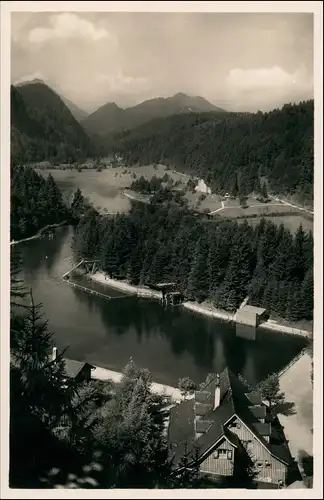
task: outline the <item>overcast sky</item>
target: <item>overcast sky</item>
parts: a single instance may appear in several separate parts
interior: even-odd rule
[[[153,97],[167,97],[179,92],[202,96],[228,110],[268,110],[288,102],[313,98],[313,14],[284,14],[158,13],[101,13],[63,12],[49,13],[14,12],[12,16],[12,46],[11,63],[12,83],[24,79],[41,78],[53,88],[87,111],[91,111],[107,102],[115,102],[121,106],[129,106]]]

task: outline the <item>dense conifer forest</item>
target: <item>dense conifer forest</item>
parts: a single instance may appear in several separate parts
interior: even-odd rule
[[[29,167],[16,166],[11,168],[11,239],[17,240],[34,235],[41,229],[48,225],[60,223],[68,218],[69,214],[66,206],[64,205],[62,195],[51,174],[45,179]]]
[[[306,233],[301,225],[294,236],[282,225],[278,226],[264,219],[254,228],[246,222],[241,224],[229,219],[215,221],[203,216],[199,217],[190,211],[182,194],[161,188],[153,196],[150,205],[134,203],[129,214],[120,214],[113,217],[100,216],[94,209],[88,210],[80,221],[74,237],[73,248],[75,256],[99,259],[103,270],[113,278],[124,277],[134,284],[174,280],[187,299],[199,301],[210,300],[216,307],[229,311],[234,311],[248,294],[253,305],[266,307],[271,314],[293,321],[313,318],[313,237],[311,232]]]
[[[313,197],[313,128],[314,102],[312,100],[296,104],[285,104],[283,108],[264,113],[211,113],[175,115],[164,119],[157,119],[131,131],[125,131],[106,140],[106,148],[122,153],[127,165],[159,163],[202,177],[216,192],[233,191],[233,186],[238,186],[242,194],[250,194],[261,176],[267,177],[271,191],[278,194],[295,195],[300,203],[311,204]]]

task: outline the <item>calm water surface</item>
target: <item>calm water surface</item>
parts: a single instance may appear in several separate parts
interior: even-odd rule
[[[67,227],[57,229],[54,239],[33,240],[19,245],[24,261],[24,279],[32,287],[35,300],[43,304],[44,314],[49,321],[50,330],[54,333],[55,342],[59,348],[68,347],[68,357],[80,360],[86,360],[91,363],[118,371],[125,365],[131,356],[137,364],[150,370],[155,381],[176,386],[179,377],[189,376],[199,384],[209,372],[221,371],[226,365],[236,373],[242,373],[250,383],[254,383],[270,373],[281,368],[305,346],[304,338],[258,329],[255,341],[236,337],[235,326],[190,312],[179,307],[166,309],[157,301],[130,297],[123,299],[106,300],[86,293],[62,282],[61,276],[71,268],[71,240],[74,229]],[[109,289],[109,295],[122,295],[119,291]]]

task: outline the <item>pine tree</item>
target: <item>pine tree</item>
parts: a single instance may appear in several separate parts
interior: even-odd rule
[[[254,192],[255,194],[260,195],[261,193],[261,185],[260,180],[258,176],[256,176],[254,183]]]
[[[161,241],[161,243],[158,243],[158,247],[153,259],[150,269],[149,274],[151,283],[157,283],[162,280],[168,280],[170,271],[170,263],[171,255],[169,255],[170,249],[166,249]]]
[[[277,287],[276,291],[277,295],[277,300],[274,309],[275,311],[279,316],[280,317],[284,318],[286,314],[287,304],[288,292],[289,282],[284,281],[281,281],[277,282]]]
[[[73,238],[72,247],[74,255],[78,258],[85,257],[90,258],[88,259],[96,258],[98,252],[99,232],[99,226],[98,213],[91,207],[84,215],[84,217],[80,220]]]
[[[230,193],[233,198],[237,198],[237,197],[239,193],[238,179],[238,175],[236,171],[233,175],[231,183],[230,192]]]
[[[174,479],[172,487],[181,488],[198,488],[201,486],[202,482],[199,471],[199,451],[198,447],[194,447],[193,451],[188,452],[188,445],[189,444],[185,443],[184,448],[184,452],[179,462],[178,467],[180,471]]]
[[[285,315],[289,321],[296,321],[300,319],[301,309],[300,292],[299,285],[291,281],[288,288],[287,301],[286,313]]]
[[[314,291],[313,274],[313,270],[311,267],[307,272],[301,286],[300,293],[300,317],[309,320],[313,318],[313,302]]]
[[[27,292],[26,286],[23,281],[19,276],[22,271],[22,261],[21,256],[19,252],[15,247],[11,247],[10,270],[10,303],[11,309],[20,305],[22,305],[22,299],[26,298]]]
[[[194,392],[196,388],[196,384],[188,377],[183,377],[185,378],[179,378],[178,383],[178,387],[181,392],[182,396],[185,397]]]
[[[152,393],[150,388],[151,376],[147,370],[138,369],[131,359],[124,371],[124,376],[120,385],[115,392],[113,403],[107,407],[106,414],[100,425],[96,427],[95,432],[96,439],[104,449],[108,459],[107,473],[110,475],[109,480],[116,487],[160,487],[166,479],[166,472],[170,472],[167,457],[167,445],[163,435],[163,414],[160,410],[163,403],[161,397]]]
[[[269,281],[268,281],[265,287],[263,297],[262,303],[264,307],[269,311],[267,312],[272,312],[275,308],[275,304],[273,303],[273,299],[275,292],[276,282],[273,280]]]
[[[77,220],[82,216],[84,215],[85,209],[85,200],[80,189],[78,187],[73,196],[73,197],[71,205],[71,213],[73,218]]]
[[[46,426],[50,428],[57,424],[68,401],[69,391],[63,388],[65,384],[65,378],[64,363],[60,354],[54,362],[51,358],[52,352],[52,335],[48,330],[47,321],[42,321],[41,304],[35,305],[31,290],[30,293],[30,306],[26,308],[26,312],[19,324],[19,332],[11,330],[11,335],[15,340],[11,348],[11,357],[13,365],[19,374],[21,386],[21,395],[30,411],[38,417]],[[18,326],[16,321],[11,328]]]
[[[280,387],[279,378],[277,374],[273,373],[266,378],[257,385],[257,389],[261,396],[263,400],[267,401],[271,410],[276,412],[285,399],[285,392],[280,391]]]
[[[251,272],[249,260],[250,258],[250,250],[249,245],[243,241],[238,243],[232,247],[229,263],[223,284],[222,301],[226,309],[230,311],[234,311],[246,296],[247,292],[247,287],[251,277]]]
[[[267,201],[268,199],[268,194],[266,182],[264,181],[261,186],[261,195],[264,201]]]
[[[128,279],[132,284],[137,285],[139,284],[140,280],[142,265],[141,255],[142,251],[141,245],[140,244],[134,248],[132,252],[129,261],[126,274]]]
[[[209,284],[209,293],[212,297],[214,295],[222,280],[222,271],[221,267],[222,263],[222,259],[220,247],[220,238],[217,234],[213,234],[211,239],[209,243],[208,266]]]
[[[208,293],[208,269],[207,265],[208,251],[208,247],[207,242],[202,237],[197,241],[191,271],[188,280],[187,293],[189,298],[197,300],[201,302],[207,297]]]
[[[48,209],[47,214],[51,222],[55,222],[56,223],[61,221],[66,214],[66,210],[64,205],[62,196],[61,192],[55,182],[53,177],[50,173],[46,180],[45,191],[44,195],[48,205]]]
[[[293,253],[292,257],[293,261],[291,272],[292,277],[296,279],[301,282],[303,280],[306,270],[306,264],[305,260],[306,256],[305,254],[306,238],[306,234],[301,223],[297,230],[294,238],[293,249]]]

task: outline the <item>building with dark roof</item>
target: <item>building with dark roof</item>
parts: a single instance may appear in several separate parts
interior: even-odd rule
[[[65,372],[68,378],[73,379],[78,382],[89,382],[91,378],[91,370],[95,367],[86,362],[81,362],[76,360],[72,360],[67,358],[63,358],[65,366]]]
[[[84,361],[80,361],[74,360],[67,358],[63,358],[65,372],[68,378],[73,379],[77,382],[89,382],[91,378],[91,371],[95,367]],[[52,350],[52,361],[55,361],[57,358],[57,349],[55,346]]]
[[[172,459],[176,470],[181,468],[181,460],[185,453],[189,459],[188,466],[199,463],[200,474],[216,478],[235,475],[235,467],[239,467],[243,457],[249,457],[253,462],[257,473],[256,478],[257,482],[279,485],[286,483],[288,469],[293,462],[287,444],[283,440],[279,443],[273,436],[272,427],[275,421],[262,401],[259,393],[247,393],[245,387],[229,369],[225,369],[220,375],[216,375],[202,390],[196,391],[193,399],[184,401],[171,408],[168,432],[169,455]]]

